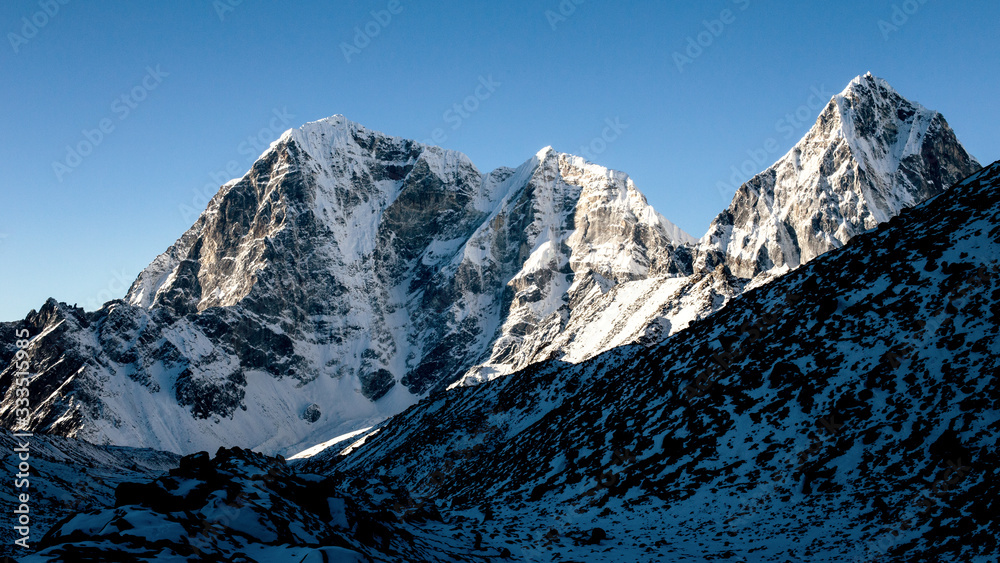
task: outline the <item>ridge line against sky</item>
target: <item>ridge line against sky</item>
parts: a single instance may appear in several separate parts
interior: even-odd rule
[[[726,205],[740,182],[771,165],[808,131],[822,107],[854,77],[869,72],[887,80],[902,96],[943,114],[969,152],[985,165],[1000,157],[1000,141],[996,137],[1000,4],[983,0],[956,5],[935,0],[885,1],[773,6],[754,0],[719,0],[678,7],[650,1],[605,4],[584,0],[520,1],[471,7],[464,3],[381,0],[340,5],[318,2],[255,4],[233,0],[192,0],[162,5],[17,0],[0,5],[0,67],[5,70],[2,150],[4,205],[0,207],[0,257],[10,274],[0,277],[0,320],[18,319],[50,297],[92,309],[123,294],[138,272],[183,234],[222,182],[242,175],[258,155],[285,130],[336,114],[386,134],[426,141],[466,153],[481,171],[520,164],[546,145],[629,174],[657,211],[697,238]]]

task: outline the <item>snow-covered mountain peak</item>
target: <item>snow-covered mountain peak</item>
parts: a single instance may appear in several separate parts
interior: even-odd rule
[[[540,162],[545,160],[549,155],[557,152],[551,145],[541,148],[536,154],[535,158]]]
[[[378,131],[372,130],[357,122],[351,120],[342,114],[337,114],[314,121],[307,122],[296,128],[291,128],[283,133],[279,140],[287,139],[300,140],[313,136],[336,138],[344,141],[348,135],[357,134],[362,136],[375,135],[382,137],[392,137]]]
[[[346,157],[363,157],[383,159],[387,156],[394,158],[400,164],[411,163],[415,159],[423,157],[435,171],[445,173],[446,169],[461,166],[475,167],[467,156],[460,152],[422,143],[372,130],[341,115],[337,114],[317,121],[309,122],[296,129],[289,129],[278,142],[282,140],[293,142],[318,163],[326,164],[342,160]]]
[[[843,97],[855,92],[875,89],[898,96],[898,92],[890,85],[888,81],[875,75],[869,71],[862,75],[859,75],[852,79],[844,89],[838,96]]]
[[[725,262],[731,272],[744,279],[796,267],[829,250],[843,246],[851,237],[895,216],[902,209],[928,199],[980,168],[979,163],[963,149],[942,115],[900,96],[886,81],[869,74],[857,77],[828,103],[809,132],[776,163],[741,186],[729,207],[714,220],[703,240],[698,266],[707,270]]]
[[[215,449],[220,443],[280,451],[308,443],[313,437],[348,432],[362,422],[369,426],[405,408],[432,389],[444,387],[489,358],[506,364],[506,369],[534,361],[539,344],[548,342],[576,307],[619,284],[656,275],[675,275],[689,268],[689,254],[677,263],[678,246],[689,238],[654,211],[627,175],[548,148],[541,150],[516,169],[501,168],[483,175],[464,154],[370,130],[339,115],[286,131],[241,177],[222,187],[193,226],[139,275],[125,298],[44,339],[58,350],[73,350],[72,363],[57,356],[37,361],[47,380],[76,389],[73,400],[49,401],[35,418],[44,430],[104,442],[155,446],[177,451]],[[36,322],[41,332],[58,320]]]
[[[933,126],[940,127],[943,119],[938,113],[901,96],[884,80],[869,74],[856,79],[840,94],[834,97],[832,103],[836,103],[841,133],[847,141],[856,159],[868,172],[891,176],[907,157],[921,153],[925,136]],[[878,217],[879,222],[887,220],[888,216]],[[911,199],[904,204],[911,205],[917,202]]]
[[[632,212],[640,223],[662,229],[668,234],[671,241],[677,244],[694,244],[697,239],[673,224],[650,206],[645,195],[639,191],[632,179],[627,173],[596,164],[574,154],[558,152],[550,146],[540,150],[530,162],[536,167],[535,174],[544,180],[558,177],[569,184],[579,188],[578,208],[584,216],[588,211],[601,206],[624,206]]]

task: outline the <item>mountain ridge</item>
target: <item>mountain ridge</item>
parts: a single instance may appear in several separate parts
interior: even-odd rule
[[[652,208],[627,175],[545,147],[517,169],[502,168],[483,174],[463,154],[373,132],[338,115],[283,133],[242,178],[225,183],[192,227],[137,277],[124,300],[114,300],[92,314],[50,302],[21,322],[0,324],[0,332],[27,325],[37,337],[28,350],[38,374],[31,393],[42,398],[33,411],[34,429],[117,444],[159,447],[182,453],[224,445],[290,453],[386,419],[432,391],[489,380],[549,358],[577,363],[623,343],[655,344],[725,306],[731,299],[787,270],[788,264],[764,270],[760,261],[747,261],[740,239],[706,236],[697,244]],[[860,184],[855,173],[830,176],[821,169],[805,183],[774,184],[790,191],[831,184],[829,178],[844,180],[844,194],[876,184],[893,194],[897,185],[918,187],[911,200],[944,190],[943,180],[977,166],[943,123],[922,138],[929,151],[910,159],[905,171],[872,168]],[[816,148],[817,157],[842,169],[861,170],[849,148],[830,131],[836,96],[804,139],[825,139],[829,146]],[[858,120],[912,104],[865,77],[858,84],[873,83],[852,103]],[[777,224],[764,199],[747,196],[761,175],[741,188],[731,205],[744,226]],[[917,112],[857,129],[888,155],[901,127],[912,122]],[[769,257],[800,257],[837,246],[796,245],[767,235],[749,245]],[[0,423],[13,421],[12,368],[0,372]],[[859,198],[850,219],[862,227],[875,216]],[[814,224],[813,207],[794,217],[799,227]],[[837,229],[825,228],[823,236],[835,241]],[[8,365],[8,350],[2,350],[0,365]]]

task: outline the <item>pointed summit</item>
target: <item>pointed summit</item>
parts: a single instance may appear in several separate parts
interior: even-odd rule
[[[871,90],[880,88],[898,95],[887,81],[874,75],[869,71],[863,75],[859,75],[852,79],[845,88],[839,95],[844,96],[853,91],[864,90]]]
[[[869,73],[856,78],[824,108],[811,130],[785,155],[773,165],[741,186],[728,208],[714,220],[704,238],[698,266],[710,270],[723,263],[738,277],[751,278],[766,272],[779,273],[792,269],[831,249],[843,246],[851,237],[893,217],[903,209],[937,195],[953,183],[981,168],[978,162],[966,152],[941,114],[903,98],[884,80]]]

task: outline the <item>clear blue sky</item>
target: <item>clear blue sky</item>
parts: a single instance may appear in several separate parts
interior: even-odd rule
[[[205,186],[217,187],[230,165],[239,177],[267,144],[246,139],[259,134],[269,140],[286,128],[339,113],[376,130],[423,141],[441,128],[445,147],[466,152],[483,172],[502,165],[516,166],[547,145],[575,154],[601,134],[609,118],[627,126],[613,142],[592,144],[594,161],[629,173],[657,210],[697,237],[736,190],[719,188],[754,151],[759,154],[773,137],[779,145],[756,169],[763,169],[794,144],[819,112],[811,91],[839,92],[853,76],[872,70],[906,96],[944,114],[968,149],[984,163],[1000,158],[998,83],[1000,75],[1000,5],[994,0],[956,3],[943,0],[804,2],[746,0],[601,2],[560,0],[477,3],[453,1],[259,2],[244,0],[146,2],[58,0],[44,12],[47,0],[10,0],[0,3],[1,106],[0,320],[19,319],[50,296],[91,309],[109,297],[121,297],[132,278],[194,221],[190,208],[203,208]],[[481,78],[495,82],[464,116],[447,111],[476,93]],[[678,68],[678,58],[699,35],[704,46]],[[67,155],[67,145],[89,147],[85,129],[96,143],[86,156]],[[809,123],[779,120],[806,104]],[[367,27],[374,37],[355,37]]]

